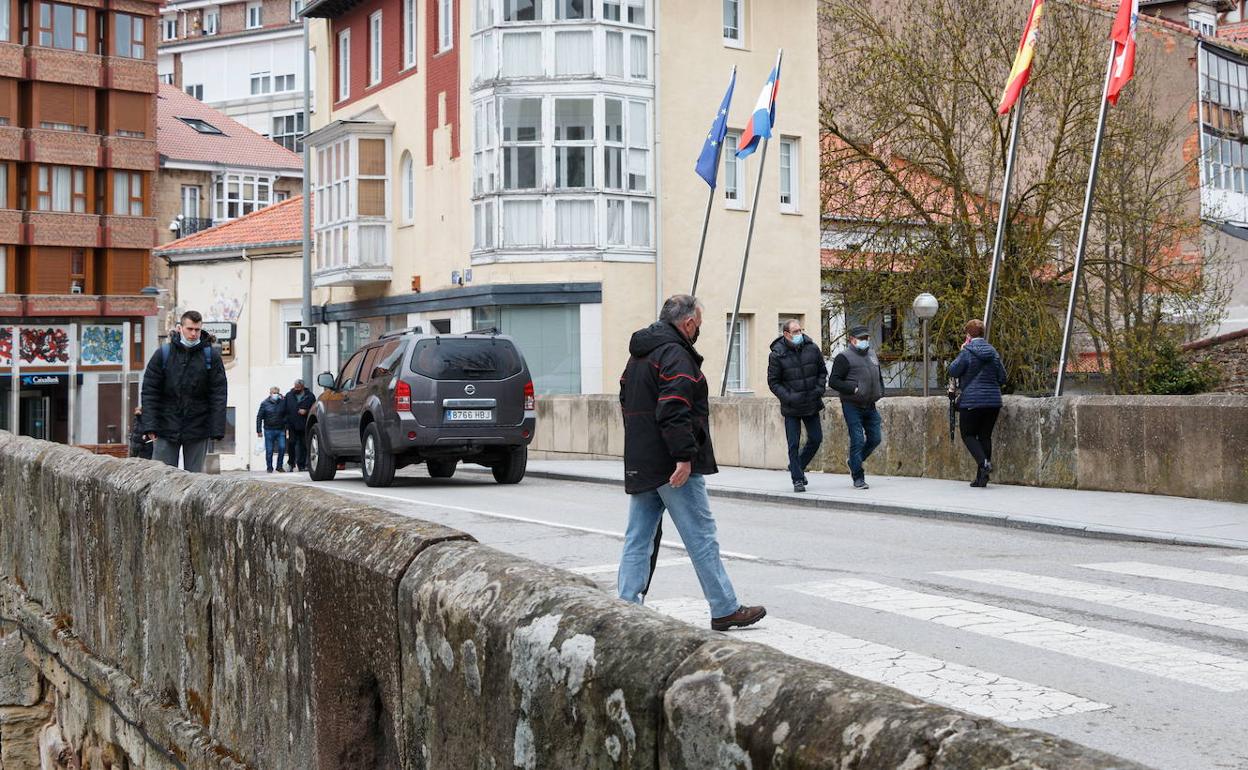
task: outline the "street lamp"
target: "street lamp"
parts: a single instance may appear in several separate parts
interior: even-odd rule
[[[939,308],[938,300],[932,294],[925,292],[917,295],[912,304],[912,308],[916,316],[922,320],[923,348],[923,394],[926,398],[929,394],[929,383],[930,379],[929,360],[928,327],[929,321],[937,312]]]

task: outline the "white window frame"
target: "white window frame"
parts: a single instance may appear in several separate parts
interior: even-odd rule
[[[589,21],[595,19],[594,10],[595,0],[583,0],[584,15],[579,17],[569,17],[565,15],[567,6],[570,0],[554,0],[555,10],[554,16],[556,20]]]
[[[301,0],[290,0],[290,22],[294,23],[299,21],[299,12],[301,9],[302,4]]]
[[[218,34],[219,28],[219,10],[215,8],[211,9],[204,9],[203,16],[202,30],[203,34],[209,36]]]
[[[414,222],[415,197],[414,164],[410,151],[405,151],[401,157],[400,168],[401,202],[401,219],[404,224],[410,224]]]
[[[783,213],[796,214],[800,212],[799,204],[800,176],[800,140],[796,137],[782,136],[779,143],[777,163],[778,175],[778,188],[779,210]],[[785,200],[786,184],[788,188],[788,201]]]
[[[722,0],[723,16],[723,44],[728,47],[739,48],[745,48],[745,34],[746,0]],[[729,26],[729,8],[735,9],[735,28]]]
[[[302,152],[302,143],[301,138],[306,129],[306,122],[301,111],[291,113],[277,114],[272,116],[273,131],[270,135],[271,140],[294,152]],[[277,131],[279,121],[281,121],[282,132]]]
[[[266,95],[271,93],[272,87],[270,73],[266,71],[264,72],[258,72],[250,74],[250,95]]]
[[[417,26],[417,0],[403,0],[403,65],[405,70],[416,66]]]
[[[749,355],[749,332],[751,325],[751,316],[747,314],[739,314],[737,318],[738,332],[735,338],[737,355],[733,356],[731,347],[727,354],[730,359],[728,369],[727,390],[731,392],[749,391],[749,382],[748,377],[750,356]],[[727,337],[732,328],[732,315],[727,315],[725,319],[725,332]]]
[[[337,38],[337,57],[338,69],[336,101],[343,101],[350,98],[350,78],[351,74],[350,47],[350,29],[346,29],[339,32]]]
[[[451,50],[454,46],[454,0],[438,0],[438,21],[439,27],[438,42],[438,52],[443,53]]]
[[[272,76],[272,93],[278,93],[291,92],[296,90],[296,75],[292,73],[281,75],[276,75]]]
[[[378,10],[369,16],[369,87],[377,86],[382,81],[383,47],[383,22],[382,11]]]
[[[527,24],[545,21],[544,6],[544,0],[533,0],[534,14],[534,19],[518,20],[509,19],[507,15],[508,7],[510,0],[503,0],[503,4],[502,13],[500,17],[502,23],[507,24]]]
[[[249,30],[263,28],[263,4],[259,2],[248,2],[245,8],[245,28]]]
[[[539,94],[528,94],[500,99],[498,109],[499,121],[500,161],[504,170],[499,179],[500,187],[509,190],[539,190],[543,188],[548,177],[545,167],[550,155],[546,148],[551,142],[552,129],[546,126],[549,110],[547,105],[550,101]],[[538,123],[538,139],[532,140],[506,139],[504,123],[506,102],[534,100],[540,104],[540,115]],[[536,148],[536,173],[534,187],[506,187],[507,149]]]
[[[474,165],[473,188],[473,195],[485,195],[494,193],[499,189],[498,146],[498,126],[496,110],[497,102],[491,98],[474,103],[473,108],[474,125],[473,160]]]
[[[201,102],[203,99],[203,92],[204,88],[203,84],[184,84],[184,92]]]
[[[198,219],[201,218],[202,195],[202,189],[200,185],[182,185],[180,197],[181,214],[186,218]],[[187,205],[193,203],[193,213],[188,213],[191,206]]]
[[[271,205],[273,201],[273,176],[240,173],[223,173],[214,179],[211,204],[214,224],[235,219]],[[229,189],[232,184],[238,184],[238,198],[231,199]],[[237,202],[237,208],[231,217],[230,202]],[[251,195],[246,194],[250,189]],[[266,193],[263,197],[261,191]]]
[[[173,16],[166,16],[162,17],[162,39],[166,41],[175,40],[178,35],[178,31],[177,15]]]
[[[724,166],[723,171],[723,194],[725,208],[734,209],[747,209],[746,194],[748,188],[747,179],[747,165],[744,159],[736,158],[736,151],[742,134],[742,130],[729,130],[726,134],[722,154]],[[732,181],[728,180],[730,167],[732,171]]]

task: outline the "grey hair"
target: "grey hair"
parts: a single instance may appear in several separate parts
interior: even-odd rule
[[[303,380],[304,379],[298,378],[294,380],[294,384],[303,385],[305,384]]]
[[[695,315],[703,306],[701,302],[692,295],[682,294],[670,296],[664,303],[658,320],[676,325]]]
[[[783,322],[782,327],[782,331],[787,332],[791,330],[791,326],[799,322],[797,318],[788,318]]]

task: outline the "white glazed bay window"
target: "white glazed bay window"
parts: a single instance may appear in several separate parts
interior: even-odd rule
[[[652,250],[653,207],[650,100],[593,94],[533,95],[484,99],[474,104],[474,241],[476,250],[557,247],[578,247]]]
[[[390,262],[387,231],[391,217],[391,181],[389,177],[390,137],[386,136],[349,135],[315,148],[314,175],[314,217],[315,241],[314,268],[316,272],[362,266],[388,266]]]
[[[218,176],[213,186],[213,218],[217,223],[237,218],[268,206],[272,201],[272,177],[268,176],[231,173],[226,173]]]

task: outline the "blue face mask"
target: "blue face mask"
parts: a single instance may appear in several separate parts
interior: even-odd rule
[[[855,342],[855,346],[859,351],[864,351],[869,350],[870,344],[869,340],[864,339],[860,339]]]
[[[179,339],[180,342],[184,347],[189,348],[196,346],[198,344],[198,340],[194,341],[191,341],[184,337],[180,336]]]
[[[792,341],[794,345],[801,345],[804,341],[804,335],[800,333],[792,335]]]

